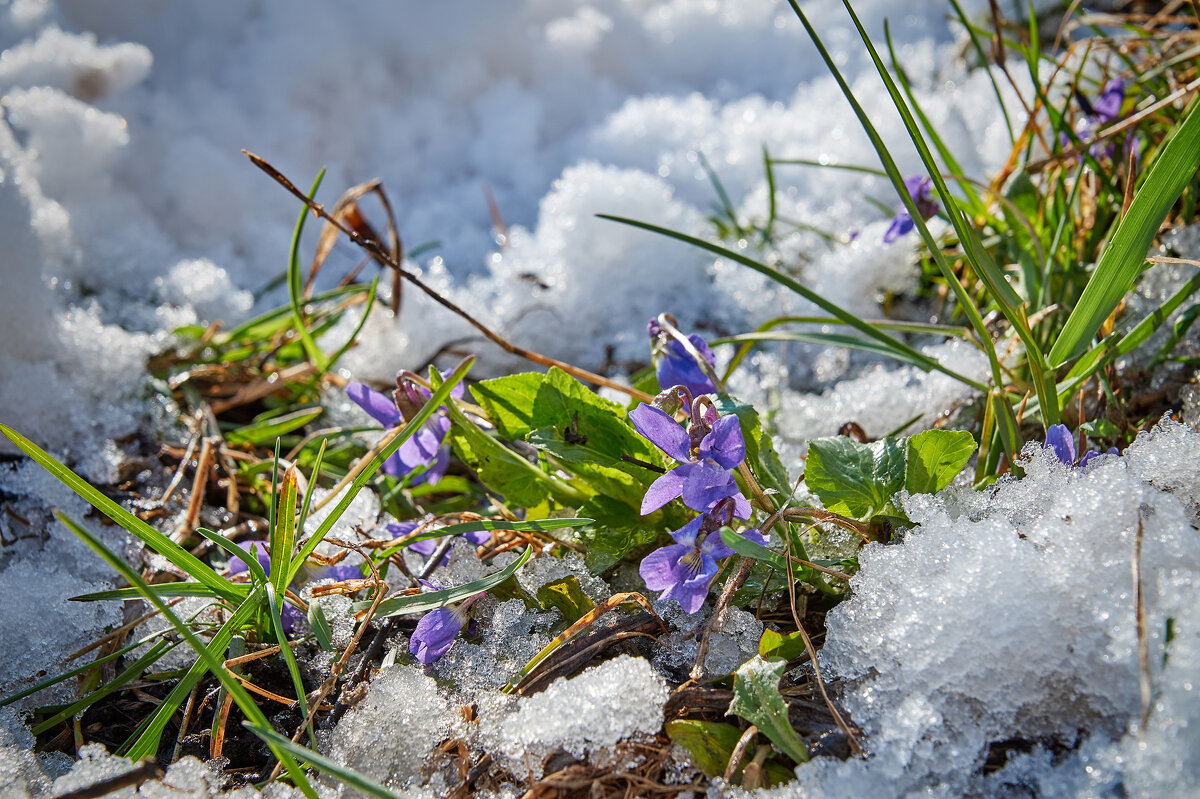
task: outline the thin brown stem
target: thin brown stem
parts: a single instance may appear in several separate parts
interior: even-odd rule
[[[365,249],[414,285],[437,303],[466,321],[491,341],[507,352],[547,368],[556,367],[578,379],[596,385],[610,388],[644,402],[653,401],[651,396],[606,377],[513,344],[454,303],[423,282],[414,274],[408,271],[376,241],[364,237],[352,228],[326,211],[323,205],[312,200],[270,163],[249,151],[242,151],[257,166],[310,208],[313,213],[336,227],[358,245]]]

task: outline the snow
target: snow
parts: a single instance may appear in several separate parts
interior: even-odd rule
[[[1083,470],[1070,470],[1045,451],[1029,448],[1025,479],[1004,481],[987,493],[953,488],[935,498],[913,497],[904,506],[917,525],[895,546],[872,545],[863,551],[851,598],[830,612],[821,656],[827,676],[844,682],[843,705],[865,734],[870,758],[843,762],[817,760],[798,769],[799,782],[771,793],[777,796],[1037,795],[1042,796],[1115,796],[1121,784],[1128,796],[1193,795],[1198,785],[1195,674],[1198,666],[1200,539],[1194,526],[1199,484],[1200,432],[1170,421],[1141,436],[1122,457],[1104,456]],[[1140,729],[1139,667],[1132,563],[1139,520],[1142,526],[1141,571],[1153,699],[1146,729]],[[1008,741],[1030,749],[986,777],[981,770],[990,745]],[[1174,635],[1167,643],[1168,619]]]
[[[371,688],[365,699],[352,709],[330,735],[324,751],[339,762],[381,783],[401,789],[420,785],[423,764],[429,752],[447,736],[455,719],[454,712],[432,677],[428,676],[417,665],[396,665],[372,679]]]
[[[245,160],[241,147],[264,155],[301,185],[328,165],[323,200],[376,175],[388,189],[407,248],[438,242],[409,267],[442,294],[519,344],[588,367],[646,360],[645,320],[666,310],[707,334],[746,331],[772,317],[813,313],[815,308],[744,266],[594,216],[611,212],[706,236],[715,195],[700,156],[716,169],[742,223],[763,221],[769,203],[761,155],[874,166],[875,154],[786,4],[772,0],[618,0],[356,5],[354,12],[318,0],[244,5],[16,1],[0,5],[0,418],[99,482],[112,482],[122,455],[113,440],[147,429],[154,414],[144,364],[179,325],[238,322],[285,299],[266,286],[282,272],[297,204]],[[961,489],[906,505],[917,525],[898,546],[868,548],[850,600],[832,612],[823,658],[873,753],[868,761],[814,761],[782,795],[1002,794],[1151,796],[1197,793],[1197,598],[1200,449],[1195,432],[1167,423],[1121,456],[1073,473],[1032,452],[1027,477],[979,495]],[[551,639],[557,616],[490,599],[479,601],[480,633],[459,641],[432,673],[481,701],[480,735],[520,771],[556,748],[592,753],[659,727],[666,687],[646,661],[623,656],[518,701],[493,693]],[[91,553],[45,514],[57,506],[82,519],[82,503],[28,463],[0,467],[0,488],[38,534],[11,536],[18,523],[1,513],[0,594],[9,615],[0,630],[3,695],[121,621],[115,606],[68,603],[64,597],[107,587]],[[734,392],[774,415],[782,456],[796,474],[805,442],[855,420],[878,436],[921,414],[920,429],[974,398],[951,378],[811,345],[767,346],[730,381]],[[880,316],[880,297],[913,285],[912,237],[888,248],[879,241],[888,220],[866,198],[896,205],[890,184],[853,171],[777,166],[778,214],[828,232],[832,240],[781,222],[773,250],[733,241],[737,250],[795,266],[804,283],[858,315]],[[985,177],[1006,161],[1010,146],[985,73],[964,71],[943,0],[861,0],[855,7],[875,35],[885,15],[923,108],[970,175]],[[399,788],[417,788],[427,753],[459,727],[457,712],[431,675],[397,665],[373,679],[371,691],[326,743],[339,758]],[[348,378],[388,380],[460,337],[480,354],[476,377],[523,367],[411,287],[397,320],[377,309],[340,367]],[[130,766],[92,747],[72,773],[33,758],[10,712],[3,711],[1,790],[18,795],[85,786]],[[839,4],[807,2],[808,13],[888,143],[906,138]],[[1139,513],[1154,697],[1142,730],[1130,559]],[[753,651],[758,623],[731,609],[705,664],[713,676]],[[202,764],[185,759],[145,795],[211,796],[216,790]],[[520,578],[528,588],[573,573],[594,598],[607,591],[569,559],[534,562]],[[330,534],[353,542],[376,526],[380,506],[364,492]],[[953,342],[922,347],[958,372],[980,379],[987,364],[969,344]],[[994,774],[980,772],[988,746],[1020,735],[1037,739]],[[456,545],[438,579],[465,580],[484,572],[471,547]],[[683,620],[669,616],[672,668],[695,658]],[[332,286],[359,258],[340,243],[320,282]],[[1149,272],[1143,299],[1159,300],[1184,271]],[[494,231],[482,185],[493,191],[508,233]],[[331,397],[330,420],[355,419],[350,403]],[[99,527],[107,542],[134,555],[122,533]],[[330,347],[358,321],[349,315],[322,343]],[[897,144],[902,171],[919,171],[916,155]],[[326,600],[343,636],[345,599]]]
[[[602,761],[601,751],[640,734],[653,736],[663,724],[662,707],[670,691],[665,682],[645,659],[623,655],[602,663],[572,678],[558,678],[543,692],[519,700],[515,711],[508,714],[495,713],[482,716],[480,734],[488,749],[518,774],[530,764],[537,772],[546,756],[559,749],[581,758],[591,755],[594,763]]]

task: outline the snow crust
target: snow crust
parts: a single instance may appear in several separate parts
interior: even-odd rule
[[[505,714],[492,705],[491,712],[481,718],[480,735],[488,750],[518,773],[531,764],[539,774],[541,761],[554,751],[561,749],[577,757],[598,756],[621,741],[639,735],[654,735],[663,723],[663,704],[671,692],[663,679],[645,659],[622,655],[591,668],[572,678],[558,678],[540,693],[518,700],[515,711]]]
[[[1085,469],[1073,471],[1042,450],[1029,448],[1026,478],[1003,481],[992,490],[949,489],[936,498],[912,497],[904,507],[917,524],[897,546],[872,545],[863,551],[851,598],[829,612],[822,660],[829,675],[843,681],[843,703],[866,736],[869,759],[842,762],[818,759],[798,769],[798,782],[768,794],[772,796],[1192,796],[1200,788],[1197,675],[1200,649],[1200,542],[1195,513],[1200,494],[1200,432],[1169,420],[1138,439],[1122,457],[1103,456]],[[1139,520],[1142,530],[1140,566],[1152,694],[1147,724],[1142,728],[1133,566]],[[982,769],[990,747],[1011,749],[1012,757],[998,756],[999,769]]]

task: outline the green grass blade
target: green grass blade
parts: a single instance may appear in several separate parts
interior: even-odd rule
[[[278,500],[278,509],[275,519],[275,526],[270,537],[270,580],[276,594],[283,594],[290,583],[292,557],[295,546],[297,507],[297,483],[296,468],[292,465],[285,473],[281,492],[277,494]]]
[[[1003,385],[1003,373],[989,332],[979,312],[942,253],[941,249],[904,184],[904,179],[875,127],[853,93],[837,65],[796,0],[788,0],[791,7],[800,20],[868,136],[888,176],[910,215],[916,228],[943,277],[954,292],[958,303],[977,335],[990,363],[993,381],[997,385]],[[847,4],[854,21],[871,54],[881,78],[891,94],[917,148],[949,210],[954,209],[953,200],[922,137],[881,60]],[[971,381],[966,384],[978,388],[979,384]]]
[[[723,338],[720,343],[752,344],[756,342],[777,341],[792,341],[867,351],[890,357],[913,366],[924,369],[923,363],[914,360],[902,354],[898,354],[873,340],[858,338],[847,334],[795,331],[775,332],[741,334]]]
[[[82,712],[95,703],[115,692],[125,685],[141,676],[143,672],[164,655],[174,644],[160,640],[133,663],[103,686],[81,698],[47,719],[31,728],[32,735],[39,735],[77,714]]]
[[[333,777],[354,788],[378,799],[403,799],[400,795],[393,792],[363,775],[292,741],[265,725],[259,725],[246,721],[244,726],[271,746],[287,752],[300,761],[304,762],[321,772]]]
[[[320,407],[306,408],[272,416],[230,431],[224,434],[225,441],[234,447],[244,444],[261,445],[301,428],[321,415],[325,410]]]
[[[162,734],[173,715],[184,702],[195,686],[208,670],[204,659],[197,659],[158,707],[153,714],[142,722],[118,750],[118,754],[137,760],[152,756],[158,751]],[[218,630],[208,645],[218,651],[225,651],[234,635],[254,616],[263,598],[262,587],[259,587],[241,604]]]
[[[965,179],[965,173],[950,149],[945,143],[921,107],[912,89],[906,73],[901,66],[893,44],[889,24],[885,18],[884,23],[885,40],[896,78],[914,112],[949,172],[956,177]],[[981,200],[972,183],[965,180],[958,180],[967,199],[969,206],[974,213],[982,212],[986,207]]]
[[[291,564],[286,584],[290,584],[296,577],[305,562],[320,542],[349,506],[358,492],[392,454],[421,427],[428,418],[442,405],[446,403],[452,388],[462,380],[473,364],[474,358],[469,356],[457,366],[434,391],[431,397],[411,419],[393,435],[392,439],[367,465],[344,492],[342,497],[331,512],[308,539]]]
[[[350,337],[329,359],[326,366],[326,371],[334,367],[340,359],[356,342],[368,319],[370,313],[374,307],[379,278],[375,277],[369,285],[367,298],[364,306],[363,313]],[[409,258],[414,257],[414,253],[410,253]],[[315,380],[319,376],[313,376]]]
[[[120,558],[110,551],[99,539],[64,515],[56,514],[57,518],[67,526],[127,581],[134,586],[145,590],[144,598],[154,605],[176,630],[199,655],[205,664],[235,701],[247,719],[263,727],[269,727],[269,722],[241,684],[224,669],[222,662],[174,612],[171,608],[151,591],[141,577]],[[289,753],[272,746],[272,752],[284,765],[294,784],[310,799],[318,799],[317,795]]]
[[[302,531],[309,512],[312,497],[317,484],[327,445],[328,439],[322,438],[310,475],[296,524],[296,530]]]
[[[21,450],[65,485],[110,519],[141,540],[154,551],[210,589],[218,596],[231,601],[238,601],[244,596],[243,592],[218,575],[206,564],[163,534],[121,507],[25,437],[5,425],[0,424],[0,431]]]
[[[315,742],[316,738],[312,725],[312,720],[307,708],[306,695],[300,670],[294,654],[289,644],[283,625],[282,619],[283,601],[275,591],[272,585],[268,584],[265,589],[274,633],[293,683],[293,687],[298,702],[306,717],[308,732],[311,741]]]
[[[268,578],[259,560],[251,552],[219,533],[205,528],[197,528],[197,532],[204,537],[214,542],[229,554],[237,556],[246,564],[250,574],[260,583],[266,583]]]
[[[289,299],[294,325],[309,358],[317,367],[318,374],[325,372],[329,365],[325,356],[308,329],[304,316],[303,281],[301,275],[299,252],[300,239],[308,214],[308,206],[302,206],[293,233],[287,271],[287,281],[289,289]],[[308,194],[309,199],[314,198],[325,174],[325,169],[321,169]]]
[[[492,588],[508,579],[527,562],[533,553],[533,547],[527,546],[519,558],[503,569],[485,577],[458,587],[384,600],[378,607],[375,618],[381,618],[398,615],[418,613],[436,609],[463,600]],[[363,601],[352,606],[352,610],[357,613],[370,607],[371,601]]]
[[[922,369],[929,371],[938,371],[979,390],[987,390],[984,386],[969,378],[944,367],[934,359],[926,356],[913,348],[879,330],[837,305],[825,299],[791,277],[739,253],[716,244],[683,233],[636,220],[599,213],[597,217],[636,227],[684,242],[737,262],[765,275],[795,292],[843,322],[882,344],[897,357],[903,355],[908,362],[919,364]]]
[[[150,585],[150,590],[158,596],[163,597],[201,597],[224,598],[209,587],[198,583],[186,582],[176,582]],[[70,597],[70,601],[89,602],[94,601],[136,599],[141,598],[141,593],[135,588],[123,588],[91,593]],[[249,589],[244,585],[233,584],[235,588],[240,588],[243,593],[239,595],[239,599],[247,594]]]
[[[983,49],[977,38],[974,28],[970,23],[958,0],[950,0],[950,3],[964,28],[967,32],[973,48],[976,52],[982,66],[989,78],[1005,123],[1006,131],[1011,142],[1015,143],[1015,137],[1012,123],[999,86],[992,71],[988,66],[990,59]]]
[[[449,536],[455,536],[473,532],[500,530],[526,532],[546,532],[561,529],[580,527],[591,523],[595,520],[588,518],[550,518],[541,520],[522,522],[512,522],[496,520],[483,520],[460,523],[426,531],[413,536],[404,536],[399,544],[381,550],[377,558],[381,560],[402,549],[418,542]]]
[[[1148,175],[1137,190],[1128,211],[1102,253],[1094,272],[1049,354],[1049,362],[1057,367],[1082,354],[1101,325],[1135,283],[1152,243],[1168,213],[1187,185],[1194,180],[1200,161],[1200,101],[1193,100],[1184,118],[1176,127],[1165,146],[1156,157]]]
[[[85,673],[97,667],[122,657],[163,633],[157,632],[126,646],[117,651],[84,664],[54,677],[49,678],[19,692],[0,699],[0,707],[3,707],[59,683]]]

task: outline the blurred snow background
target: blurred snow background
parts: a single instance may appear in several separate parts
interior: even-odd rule
[[[0,188],[5,348],[0,356],[0,418],[66,455],[85,460],[105,440],[134,430],[144,409],[140,364],[179,324],[222,320],[229,325],[284,298],[262,288],[282,272],[297,204],[239,153],[250,148],[304,186],[325,165],[324,200],[367,178],[381,177],[392,198],[405,245],[438,244],[413,266],[439,289],[523,346],[590,367],[614,360],[647,359],[644,322],[662,311],[737,333],[778,314],[804,312],[803,304],[739,266],[721,263],[683,245],[592,217],[598,211],[631,216],[703,235],[716,197],[699,160],[706,156],[745,217],[764,217],[767,201],[761,154],[873,166],[877,160],[787,3],[691,1],[362,3],[350,10],[320,2],[221,4],[18,2],[0,4]],[[846,239],[861,230],[854,244],[831,247],[812,233],[795,233],[780,244],[814,288],[857,312],[877,317],[880,292],[910,285],[910,240],[886,248],[879,241],[885,218],[865,197],[896,204],[890,186],[855,173],[800,167],[779,167],[778,212]],[[943,0],[897,4],[876,0],[857,7],[876,35],[886,17],[928,111],[971,173],[984,175],[1008,154],[1008,139],[985,73],[965,71]],[[423,363],[446,342],[475,332],[410,288],[398,320],[376,311],[362,345],[341,364],[359,379],[390,379],[397,369]],[[918,165],[842,10],[816,2],[809,12],[908,172]],[[791,380],[824,386],[846,375],[843,356],[791,347]],[[510,235],[506,248],[497,246],[483,185],[490,186]],[[358,253],[343,245],[324,270],[331,282],[353,267]],[[480,373],[519,366],[482,340]]]
[[[0,5],[0,418],[100,480],[111,479],[119,456],[111,441],[148,423],[143,362],[183,323],[239,320],[284,298],[263,288],[282,272],[297,204],[239,153],[243,146],[267,158],[302,186],[325,165],[324,201],[373,176],[384,180],[407,247],[437,242],[411,269],[517,343],[584,366],[646,358],[645,321],[670,311],[686,326],[741,333],[770,317],[812,310],[758,276],[667,240],[593,218],[599,212],[631,216],[705,236],[716,197],[700,162],[707,157],[745,218],[762,217],[768,204],[761,155],[874,166],[873,151],[787,4],[765,0],[551,0],[245,4],[12,0]],[[1044,465],[1016,486],[915,511],[924,521],[905,544],[866,556],[855,599],[830,617],[828,668],[848,679],[850,709],[873,738],[874,760],[809,767],[805,791],[821,796],[853,784],[858,795],[1057,795],[1156,794],[1196,748],[1194,695],[1196,539],[1195,435],[1175,430],[1080,477]],[[797,230],[779,245],[811,287],[863,316],[878,316],[881,292],[910,286],[913,237],[886,248],[879,241],[888,219],[865,198],[896,204],[890,186],[852,172],[779,167],[779,214],[831,232],[839,243]],[[784,455],[794,463],[803,441],[853,419],[877,436],[920,412],[937,414],[963,397],[961,387],[936,376],[796,346],[762,355],[733,389],[755,403],[777,397]],[[875,36],[886,18],[925,109],[969,173],[984,177],[1007,158],[1009,142],[986,74],[966,70],[944,0],[860,0],[855,7]],[[48,523],[48,540],[4,554],[0,585],[10,615],[0,629],[0,651],[26,653],[5,661],[1,692],[121,619],[117,609],[62,603],[62,597],[99,587],[104,572],[72,538]],[[340,365],[358,379],[387,379],[473,331],[410,289],[398,320],[376,310],[361,345]],[[1160,692],[1150,728],[1137,729],[1136,659],[1130,648],[1129,539],[1133,515],[1144,506],[1151,622],[1179,618],[1170,660],[1155,669]],[[919,168],[839,3],[808,2],[811,17],[907,173]],[[79,515],[80,505],[34,466],[3,463],[0,484],[10,497],[34,497]],[[1001,775],[980,771],[986,745],[1033,728],[1039,736]],[[479,374],[520,367],[489,344],[479,343]],[[482,187],[490,186],[510,234],[503,250],[496,240]],[[958,371],[979,374],[978,356],[947,344],[938,350]],[[1073,724],[1090,724],[1106,717],[1098,735],[1064,757]],[[358,254],[340,246],[325,269],[329,281],[352,269]],[[6,715],[5,751],[28,749],[22,728]],[[1165,793],[1196,795],[1196,777],[1185,770]]]

